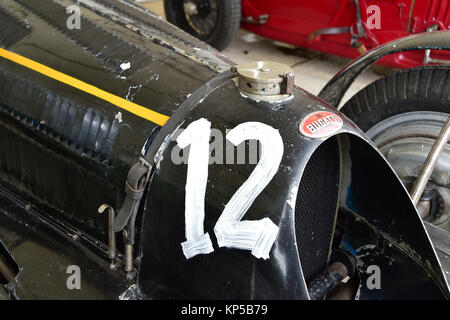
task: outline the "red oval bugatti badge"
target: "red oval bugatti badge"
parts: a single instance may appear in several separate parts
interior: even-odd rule
[[[304,135],[308,137],[315,138],[324,138],[329,136],[336,132],[342,128],[343,122],[340,116],[334,113],[326,111],[318,111],[308,115],[300,124],[300,132]]]

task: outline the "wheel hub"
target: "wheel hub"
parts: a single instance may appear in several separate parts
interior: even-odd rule
[[[195,15],[197,15],[199,13],[198,10],[196,3],[189,1],[190,2],[186,2],[183,4],[185,13],[190,16]]]
[[[183,5],[186,18],[189,24],[194,30],[194,31],[200,35],[205,35],[210,34],[214,31],[218,15],[218,11],[217,4],[216,0],[191,0],[183,2]]]
[[[392,166],[408,190],[409,190],[417,177],[424,163],[431,148],[448,116],[447,114],[434,112],[410,112],[391,117],[380,122],[369,130],[366,134],[371,138]],[[448,144],[439,160],[427,186],[427,190],[434,190],[440,195],[434,201],[439,198],[442,203],[442,208],[436,209],[436,202],[422,198],[422,205],[429,206],[425,208],[418,206],[419,211],[432,214],[427,218],[432,220],[431,222],[449,231],[450,229],[450,144]],[[432,207],[439,212],[431,212]],[[430,201],[427,205],[426,201]]]

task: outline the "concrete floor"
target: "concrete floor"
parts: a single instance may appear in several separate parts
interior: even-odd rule
[[[299,48],[288,48],[277,45],[272,41],[261,37],[247,31],[240,29],[236,38],[229,47],[222,52],[233,61],[237,63],[242,63],[259,60],[263,60],[274,61],[286,64],[293,68],[295,75],[295,83],[299,86],[314,94],[318,94],[327,82],[342,68],[349,62],[349,60],[321,53],[317,53]],[[382,76],[369,69],[360,76],[351,87],[344,98],[343,103],[368,84]],[[163,0],[149,0],[147,1],[141,1],[141,5],[151,10],[164,18]]]

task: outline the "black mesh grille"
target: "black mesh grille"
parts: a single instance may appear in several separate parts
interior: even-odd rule
[[[315,275],[322,271],[326,264],[328,255],[336,211],[339,179],[339,154],[337,138],[330,138],[325,142],[314,152],[307,165],[301,180],[297,197],[295,216],[295,222],[296,238],[300,260],[305,278],[307,282]]]

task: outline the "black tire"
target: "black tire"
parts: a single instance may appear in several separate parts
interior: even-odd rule
[[[206,34],[200,34],[193,29],[186,17],[182,0],[164,0],[165,13],[168,21],[201,40],[206,42],[218,50],[223,50],[233,41],[239,29],[241,17],[241,0],[215,0],[218,6],[218,17],[212,31]],[[208,0],[195,0],[198,1],[210,1]]]
[[[412,187],[431,147],[450,113],[450,66],[430,66],[411,69],[399,72],[380,79],[369,85],[359,92],[346,103],[341,110],[348,117],[374,140],[381,152],[391,164],[408,190]],[[438,225],[445,230],[450,231],[450,191],[441,177],[448,166],[441,165],[448,162],[447,147],[440,157],[441,171],[435,170],[436,176],[432,175],[428,182],[429,190],[438,191],[439,197],[432,202],[433,213],[429,215],[425,219]],[[403,151],[403,161],[395,162],[396,157],[400,157]]]
[[[407,112],[420,111],[432,111],[446,113],[450,113],[450,67],[446,66],[430,66],[405,70],[380,79],[369,85],[354,96],[340,110],[361,128],[365,132],[381,121],[395,115]]]

